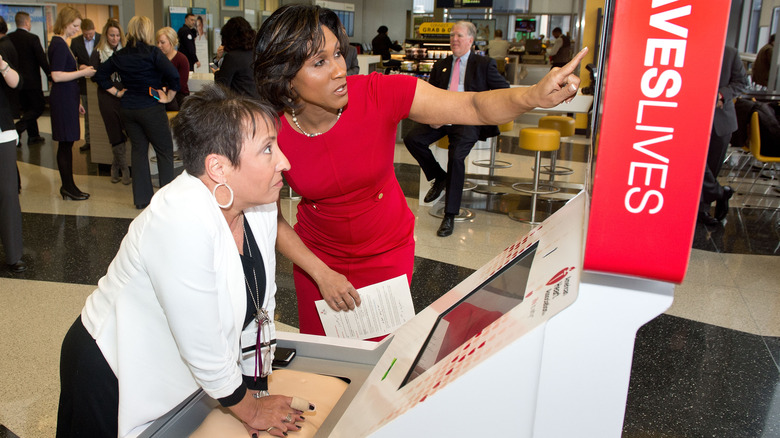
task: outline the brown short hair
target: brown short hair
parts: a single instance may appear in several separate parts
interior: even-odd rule
[[[198,177],[205,173],[205,158],[210,154],[215,153],[226,157],[234,167],[239,167],[242,148],[245,140],[254,136],[260,123],[265,123],[268,130],[278,130],[279,120],[276,111],[263,101],[235,93],[222,85],[214,83],[204,87],[199,91],[188,96],[184,101],[177,115],[171,121],[173,137],[178,145],[184,168],[191,175]]]
[[[53,31],[56,34],[63,34],[67,26],[72,23],[77,19],[82,19],[80,12],[76,9],[70,6],[66,6],[60,9],[55,20]]]
[[[17,27],[20,27],[24,25],[31,20],[30,14],[24,11],[20,11],[15,14],[14,20]]]
[[[297,94],[291,89],[291,81],[302,67],[306,60],[318,52],[324,42],[323,26],[331,30],[338,39],[343,53],[349,41],[337,15],[331,10],[318,6],[295,4],[284,6],[275,11],[262,25],[255,40],[255,50],[254,75],[259,95],[268,102],[278,111],[296,107]]]
[[[81,23],[81,30],[84,31],[94,30],[95,28],[94,22],[91,19],[87,18],[83,18],[82,22]]]

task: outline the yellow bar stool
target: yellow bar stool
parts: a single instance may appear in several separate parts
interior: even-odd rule
[[[520,131],[519,141],[519,145],[522,149],[534,151],[535,155],[534,176],[533,183],[514,183],[511,188],[521,192],[531,194],[530,210],[516,210],[509,213],[509,217],[514,220],[531,224],[537,224],[541,222],[549,216],[546,212],[538,212],[537,216],[536,203],[538,195],[543,194],[551,194],[559,192],[561,189],[550,184],[540,184],[540,170],[541,152],[551,152],[553,155],[560,147],[560,135],[559,131],[553,129],[535,128],[525,128]]]
[[[495,169],[502,169],[512,167],[512,163],[502,160],[496,160],[496,154],[498,142],[498,136],[490,138],[490,159],[474,160],[471,162],[476,166],[489,168],[488,180],[487,184],[479,184],[474,189],[475,192],[486,194],[505,194],[510,192],[509,187],[496,182],[492,180]],[[514,121],[509,122],[498,126],[500,133],[509,132],[513,131],[514,127]]]
[[[758,172],[750,187],[745,194],[746,195],[743,202],[743,206],[749,206],[747,202],[752,191],[757,182],[762,176],[762,174],[768,164],[772,167],[769,168],[773,169],[776,164],[780,162],[780,157],[775,157],[765,156],[761,154],[761,145],[760,126],[759,113],[756,111],[752,113],[749,128],[750,132],[749,137],[749,150],[751,155],[762,164],[762,169]]]
[[[475,215],[474,211],[461,207],[454,219],[456,221],[463,221],[472,219]],[[444,136],[435,143],[435,146],[441,149],[449,150],[449,141],[447,136]],[[443,218],[445,213],[444,212],[445,206],[438,208],[432,208],[429,210],[429,214],[438,218]],[[468,180],[464,180],[463,191],[473,190],[477,185],[473,182]]]
[[[539,121],[538,126],[541,128],[558,130],[562,138],[567,137],[572,137],[575,133],[575,121],[573,118],[564,116],[544,116]],[[556,166],[557,152],[554,152],[551,156],[550,166],[543,166],[541,173],[548,174],[550,175],[550,181],[553,181],[555,175],[568,175],[573,173],[573,169],[568,167]]]

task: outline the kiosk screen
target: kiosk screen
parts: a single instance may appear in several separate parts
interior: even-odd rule
[[[423,373],[490,324],[522,302],[529,277],[530,270],[538,244],[535,242],[471,292],[448,309],[440,314],[401,386],[402,387]]]

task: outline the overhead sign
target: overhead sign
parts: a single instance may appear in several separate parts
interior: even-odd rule
[[[435,22],[427,22],[421,24],[419,28],[419,33],[425,35],[449,35],[453,27],[454,23]]]
[[[617,0],[605,79],[601,121],[584,265],[585,269],[681,283],[686,272],[693,236],[723,55],[730,0]]]

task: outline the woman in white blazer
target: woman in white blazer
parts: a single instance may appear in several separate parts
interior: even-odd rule
[[[149,206],[132,222],[117,254],[63,341],[60,370],[61,388],[57,437],[82,436],[135,436],[199,388],[231,410],[251,431],[266,430],[277,437],[299,429],[300,412],[290,407],[291,397],[268,394],[265,377],[270,371],[275,339],[273,326],[275,275],[276,204],[282,184],[281,172],[291,167],[276,143],[276,113],[267,105],[234,94],[221,86],[211,86],[191,96],[171,124],[186,171],[154,196]]]

